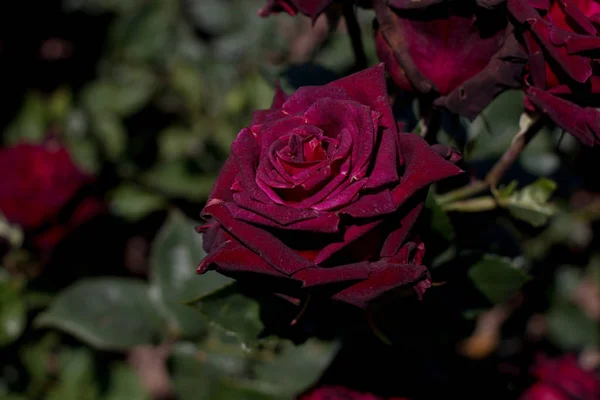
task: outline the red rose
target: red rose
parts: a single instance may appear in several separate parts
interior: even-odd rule
[[[359,392],[342,386],[323,386],[315,389],[306,394],[299,397],[298,400],[385,400],[370,393]],[[391,398],[388,400],[406,400],[408,399],[396,398]]]
[[[576,358],[572,355],[568,355],[558,359],[542,359],[535,371],[535,375],[539,378],[539,382],[534,385],[530,388],[521,396],[520,400],[596,400],[600,398],[600,380],[597,374],[591,371],[583,370],[577,363]]]
[[[281,291],[292,284],[294,293],[311,290],[325,296],[362,307],[381,294],[401,286],[414,286],[419,295],[430,285],[427,270],[421,263],[424,246],[411,236],[411,228],[421,210],[428,185],[462,171],[441,157],[416,135],[398,132],[387,97],[383,65],[379,65],[321,87],[303,87],[290,97],[277,90],[271,109],[256,112],[251,125],[240,132],[232,145],[232,154],[226,162],[214,186],[202,215],[208,222],[198,229],[204,233],[204,246],[208,254],[199,267],[199,274],[212,268],[230,276],[250,278],[273,277],[280,278],[273,291]]]
[[[525,56],[513,34],[505,13],[477,6],[473,1],[424,0],[418,1],[391,0],[389,9],[382,0],[374,4],[379,25],[376,34],[376,47],[379,58],[384,62],[394,81],[401,89],[434,97],[434,105],[474,119],[499,93],[511,87],[521,87]]]
[[[597,53],[600,49],[600,39],[597,27],[600,4],[597,0],[508,0],[508,10],[520,24],[522,42],[529,56],[529,70],[527,94],[527,106],[531,109],[536,109],[546,114],[559,126],[575,136],[584,144],[589,145],[600,142],[600,112],[597,108],[600,104],[600,76],[596,71]]]
[[[78,169],[71,159],[66,149],[49,143],[44,145],[21,144],[8,148],[0,149],[0,169],[4,172],[0,187],[0,210],[9,221],[20,225],[25,232],[34,234],[32,238],[35,245],[41,250],[49,250],[55,246],[69,230],[98,212],[101,207],[97,200],[87,199],[78,202],[69,214],[66,221],[58,215],[72,202],[76,193],[85,185],[90,183],[92,178]]]
[[[266,5],[259,10],[259,15],[263,17],[269,16],[272,13],[284,11],[293,16],[299,12],[314,19],[326,9],[334,0],[267,0]]]

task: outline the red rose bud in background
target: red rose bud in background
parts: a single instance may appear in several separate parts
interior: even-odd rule
[[[539,381],[526,391],[520,398],[520,400],[596,400],[600,398],[600,377],[592,371],[583,370],[577,363],[577,359],[572,355],[568,355],[561,358],[555,359],[541,359],[538,366],[535,370],[535,374]]]
[[[385,1],[379,0],[373,2],[378,23],[376,34],[376,48],[379,57],[385,64],[394,81],[400,88],[434,100],[434,105],[473,119],[500,93],[509,88],[522,87],[522,73],[525,62],[525,55],[513,34],[513,28],[509,23],[505,12],[481,7],[473,0],[452,1],[444,0],[429,0],[417,1],[391,0],[388,7]]]
[[[600,75],[597,70],[598,53],[600,49],[600,39],[597,27],[600,13],[600,3],[596,0],[508,0],[508,10],[519,24],[520,37],[529,57],[529,73],[527,79],[527,105],[530,110],[537,110],[545,114],[559,126],[578,138],[583,144],[590,145],[600,142],[600,112],[597,107],[600,106]]]
[[[314,19],[326,9],[334,0],[267,0],[265,6],[259,10],[258,14],[262,17],[266,17],[273,13],[282,12],[286,12],[293,16],[299,13],[309,16]]]
[[[56,144],[49,142],[43,145],[31,144],[19,144],[12,147],[0,149],[0,168],[3,172],[3,178],[0,182],[0,210],[7,220],[20,226],[39,251],[46,254],[52,250],[64,236],[74,228],[104,208],[98,200],[90,198],[77,199],[76,195],[81,188],[92,181],[92,177],[81,171],[73,162],[66,149]]]
[[[460,169],[443,158],[416,135],[398,132],[388,100],[383,66],[379,65],[321,87],[304,87],[288,98],[278,88],[271,109],[256,112],[251,125],[240,132],[232,145],[232,152],[218,177],[202,215],[208,221],[198,229],[204,233],[204,247],[208,254],[198,268],[199,274],[214,268],[224,274],[263,283],[276,281],[271,291],[298,298],[305,295],[307,291],[365,308],[371,300],[397,287],[412,287],[421,295],[430,284],[428,271],[421,263],[425,246],[411,235],[411,229],[421,210],[429,184],[460,173]]]
[[[318,387],[299,397],[298,400],[386,400],[382,398],[369,393],[365,393],[357,391],[341,386],[321,386],[323,387]],[[409,400],[401,398],[395,397],[387,399],[387,400]]]

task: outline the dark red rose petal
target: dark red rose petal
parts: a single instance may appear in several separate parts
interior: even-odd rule
[[[384,242],[380,254],[381,257],[395,257],[401,249],[405,241],[409,234],[410,230],[419,216],[422,210],[424,203],[418,203],[410,210],[409,210],[401,220],[397,229],[393,230],[387,237]],[[423,193],[422,197],[426,196]]]
[[[589,58],[574,54],[569,54],[564,46],[557,46],[552,43],[551,36],[554,29],[550,23],[542,18],[537,10],[530,5],[527,0],[508,0],[508,8],[510,13],[520,22],[529,26],[531,31],[542,45],[550,57],[571,77],[578,82],[585,82],[592,74],[591,62]]]
[[[220,223],[222,228],[251,250],[259,255],[270,265],[275,269],[283,274],[290,275],[302,269],[313,266],[314,265],[291,250],[282,242],[266,231],[244,222],[235,219],[222,201],[214,199],[209,202],[203,211],[203,215],[209,215],[213,217]],[[251,268],[247,264],[242,266]]]
[[[276,206],[282,208],[275,214],[269,214],[270,207],[261,208],[259,213],[243,209],[232,203],[227,203],[227,206],[233,217],[239,220],[255,224],[259,224],[267,227],[291,229],[299,231],[306,231],[326,233],[335,233],[339,231],[340,218],[337,214],[327,212],[323,213],[314,211],[312,215],[303,219],[293,218],[294,212],[297,210],[287,207]],[[274,218],[279,218],[282,220],[287,220],[287,223],[278,223]]]
[[[211,251],[202,261],[198,267],[197,272],[201,274],[215,268],[222,272],[232,274],[244,272],[282,277],[287,276],[276,269],[275,269],[260,256],[234,240],[229,240]]]
[[[292,275],[293,278],[301,281],[304,288],[348,281],[354,281],[368,279],[370,272],[369,262],[365,261],[359,263],[327,268],[317,267],[308,268],[300,271]]]
[[[461,169],[440,157],[418,136],[411,134],[399,134],[399,144],[405,163],[405,170],[399,185],[391,191],[397,208],[404,203],[418,191],[437,181],[462,173]]]
[[[547,115],[558,125],[579,139],[582,143],[590,146],[600,142],[600,126],[598,123],[600,116],[600,110],[593,108],[584,108],[546,92],[533,87],[530,87],[527,92],[528,99],[542,112]]]
[[[376,298],[394,289],[404,286],[412,286],[419,281],[428,279],[428,272],[426,267],[422,265],[398,264],[383,259],[375,263],[371,263],[371,271],[368,278],[349,287],[341,291],[332,297],[335,300],[342,301],[356,306],[361,308],[365,308]]]

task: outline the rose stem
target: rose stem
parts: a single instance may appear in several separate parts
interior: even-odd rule
[[[350,2],[343,2],[343,12],[350,38],[355,58],[355,69],[360,70],[367,68],[367,60],[362,39],[361,29],[357,19],[354,7]]]
[[[526,146],[540,129],[542,125],[540,117],[527,128],[525,130],[518,133],[513,140],[508,150],[503,154],[501,158],[486,175],[484,182],[491,187],[495,188],[508,169],[510,168],[519,157]]]
[[[530,126],[518,133],[514,138],[510,146],[492,168],[483,180],[476,180],[463,187],[439,196],[437,200],[440,205],[446,204],[478,194],[489,188],[495,188],[504,175],[519,157],[527,145],[542,127],[544,122],[543,118],[537,118]]]
[[[494,197],[490,196],[481,196],[483,197],[474,198],[466,200],[461,200],[449,203],[444,204],[442,207],[444,211],[476,212],[480,212],[492,210],[498,207],[498,203]]]

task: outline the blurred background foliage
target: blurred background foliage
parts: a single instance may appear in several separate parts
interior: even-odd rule
[[[195,276],[195,267],[203,257],[201,237],[193,231],[199,213],[236,134],[251,121],[253,110],[269,107],[277,80],[288,93],[300,86],[326,83],[357,69],[343,21],[333,13],[312,23],[308,18],[279,15],[263,20],[256,15],[264,0],[53,0],[34,5],[29,2],[1,6],[0,78],[3,86],[2,145],[55,140],[66,145],[78,165],[96,176],[95,193],[104,199],[110,211],[74,232],[43,262],[28,250],[19,227],[0,219],[0,235],[12,250],[4,257],[0,280],[0,400],[246,399],[290,399],[318,381],[340,383],[387,395],[403,394],[417,399],[449,393],[490,398],[513,398],[530,380],[528,373],[535,353],[598,352],[600,333],[600,257],[597,253],[600,189],[595,171],[598,164],[597,150],[581,149],[571,136],[545,127],[528,146],[518,164],[509,171],[501,189],[467,204],[453,201],[446,192],[482,176],[504,152],[519,130],[523,96],[518,90],[504,93],[473,122],[444,115],[439,141],[461,149],[468,174],[431,191],[424,218],[427,259],[435,283],[422,304],[392,304],[373,311],[366,323],[350,322],[354,311],[341,310],[331,322],[325,310],[311,310],[293,327],[298,311],[264,298],[218,274]],[[418,105],[410,98],[398,93],[394,112],[410,131],[417,129]],[[358,11],[368,63],[375,64],[370,11]],[[480,380],[485,393],[469,383]]]

